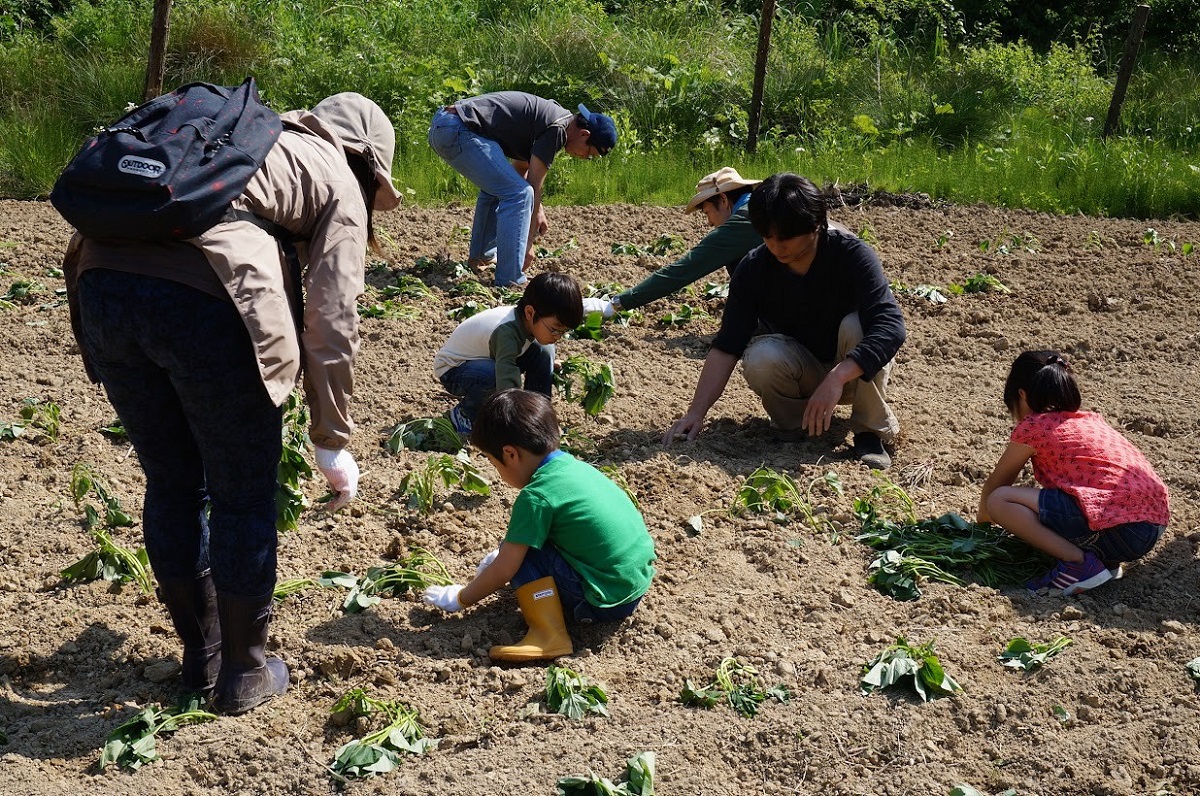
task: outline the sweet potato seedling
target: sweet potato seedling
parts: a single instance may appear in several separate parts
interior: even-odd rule
[[[334,571],[327,571],[317,578],[298,578],[281,580],[277,582],[273,592],[273,599],[277,602],[282,602],[292,595],[317,587],[329,589],[339,587],[349,589],[353,589],[358,581],[355,577],[346,573]]]
[[[933,641],[922,645],[911,645],[902,637],[863,666],[859,689],[865,696],[888,687],[907,685],[913,689],[924,702],[938,696],[952,696],[962,691],[962,687],[944,671],[935,653]]]
[[[566,252],[578,249],[579,245],[577,239],[572,238],[561,246],[554,249],[550,249],[540,245],[535,247],[535,256],[539,259],[547,259],[560,257]]]
[[[385,301],[358,305],[358,311],[360,318],[390,320],[398,319],[405,320],[411,320],[419,314],[417,308],[407,305],[399,304],[390,300]]]
[[[561,778],[556,782],[557,796],[574,796],[579,793],[585,796],[654,796],[655,754],[652,750],[640,753],[626,762],[626,782],[617,784],[592,772],[585,776],[578,775]]]
[[[658,319],[658,324],[666,326],[678,326],[685,325],[695,320],[709,317],[709,315],[701,310],[694,309],[691,305],[686,304],[682,304],[674,311],[668,313]]]
[[[967,293],[988,293],[993,292],[1007,294],[1013,292],[994,275],[986,273],[978,273],[959,283],[952,283],[947,286],[947,291],[955,295],[961,295]]]
[[[379,290],[379,295],[384,299],[426,299],[432,297],[433,293],[426,283],[419,278],[406,275],[399,275],[394,283],[385,286]]]
[[[52,401],[46,401],[36,398],[26,398],[22,402],[19,412],[19,419],[8,423],[0,423],[0,440],[11,440],[30,435],[30,429],[36,431],[43,440],[50,442],[56,441],[59,433],[61,411],[59,406]]]
[[[462,321],[474,316],[488,308],[486,304],[473,300],[468,300],[463,305],[453,308],[446,313],[449,318],[456,321]]]
[[[1185,664],[1185,667],[1188,672],[1190,677],[1196,682],[1200,683],[1200,656],[1191,660]]]
[[[348,613],[357,613],[376,605],[386,596],[399,597],[411,591],[420,591],[430,585],[447,585],[453,582],[444,564],[435,556],[422,548],[409,547],[408,555],[389,566],[369,568],[365,575],[356,580],[346,573],[326,571],[318,581],[318,585],[348,586],[350,590],[343,603],[343,612]]]
[[[142,709],[137,715],[120,725],[109,734],[101,751],[99,766],[101,771],[114,764],[134,772],[144,765],[159,759],[156,747],[156,738],[161,735],[173,733],[182,726],[216,720],[217,715],[200,709],[201,701],[199,697],[192,697],[176,707],[165,709],[156,704]]]
[[[998,659],[1004,666],[1029,671],[1043,666],[1050,658],[1055,656],[1073,643],[1071,639],[1061,636],[1049,643],[1034,643],[1020,637],[1010,640],[999,655]]]
[[[448,418],[443,416],[428,418],[420,418],[400,423],[388,432],[383,444],[387,453],[396,454],[403,450],[427,451],[449,453],[456,453],[466,447],[466,441],[456,430]]]
[[[713,680],[702,687],[697,687],[687,678],[679,698],[684,705],[711,708],[722,701],[726,702],[738,713],[748,718],[756,716],[761,705],[769,698],[786,705],[790,700],[790,691],[781,684],[768,688],[764,687],[757,669],[741,662],[736,657],[726,657],[719,663]]]
[[[596,453],[597,445],[595,440],[574,427],[564,427],[560,439],[560,448],[578,458],[586,458]]]
[[[608,697],[602,686],[592,683],[584,676],[569,668],[552,664],[546,669],[546,684],[544,692],[544,703],[549,712],[556,713],[578,720],[590,713],[608,717]],[[535,702],[530,704],[522,712],[522,717],[540,712],[540,704]]]
[[[7,292],[0,296],[0,302],[4,302],[10,308],[17,304],[27,305],[36,303],[49,292],[44,284],[34,280],[15,280],[10,286]]]
[[[910,286],[898,281],[894,281],[888,284],[893,293],[898,296],[910,296],[923,299],[933,304],[945,304],[948,299],[937,286],[926,284],[921,284],[914,286]]]
[[[418,711],[399,701],[375,699],[360,688],[356,688],[343,695],[331,711],[348,719],[382,717],[384,726],[362,737],[350,741],[338,749],[328,767],[334,780],[345,785],[350,779],[367,778],[389,772],[399,765],[404,754],[419,755],[437,747],[438,741],[425,736]]]
[[[422,466],[406,475],[401,484],[401,492],[406,498],[408,507],[422,514],[428,514],[432,511],[438,492],[439,485],[449,488],[459,488],[465,491],[485,496],[491,495],[490,484],[470,461],[469,456],[464,449],[453,455],[444,453],[430,457]]]
[[[938,567],[937,565],[916,556],[906,556],[896,550],[885,550],[871,562],[868,568],[868,582],[874,586],[881,592],[901,601],[915,600],[921,596],[920,583],[925,580],[932,580],[950,583],[961,586],[963,581]]]
[[[664,234],[646,246],[641,246],[631,243],[613,243],[611,249],[613,254],[623,255],[663,257],[684,251],[687,247],[683,238],[676,234]]]
[[[602,312],[596,311],[586,312],[580,325],[570,332],[570,336],[574,339],[589,339],[595,341],[603,340],[604,335],[603,331],[604,319]]]
[[[813,492],[819,485],[840,495],[843,491],[840,479],[835,471],[829,471],[819,477],[811,479],[805,489],[801,489],[792,476],[761,466],[745,479],[736,492],[730,507],[730,515],[735,517],[750,513],[762,514],[771,512],[777,521],[785,521],[793,517],[799,516],[816,531],[829,526],[829,522],[824,513],[813,505]]]
[[[149,569],[147,553],[142,548],[132,551],[116,543],[111,533],[115,528],[133,526],[134,519],[122,509],[118,498],[112,494],[103,480],[85,463],[77,463],[73,469],[70,488],[75,505],[83,511],[85,526],[96,543],[97,548],[61,571],[60,576],[68,583],[89,582],[100,579],[118,583],[135,583],[146,594],[153,592],[153,582]],[[94,504],[88,497],[94,497],[100,505]]]
[[[567,359],[554,373],[553,380],[555,386],[568,402],[575,402],[582,406],[586,414],[591,417],[598,415],[615,393],[615,381],[611,365],[607,363],[596,363],[582,355],[576,355]]]
[[[285,402],[282,429],[282,450],[277,472],[276,506],[277,512],[276,527],[279,532],[293,531],[298,527],[300,514],[310,505],[302,487],[304,482],[312,477],[312,468],[305,456],[310,444],[307,432],[309,414],[300,391],[293,391]]]

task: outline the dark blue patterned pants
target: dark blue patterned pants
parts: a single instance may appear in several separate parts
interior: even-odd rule
[[[218,591],[256,597],[274,588],[277,549],[275,492],[281,448],[282,409],[273,405],[260,378],[250,337],[234,305],[174,281],[98,268],[84,273],[79,282],[79,301],[85,349],[137,453],[147,481],[143,521],[144,544],[158,578],[191,578],[210,568]],[[202,518],[207,503],[209,521]]]

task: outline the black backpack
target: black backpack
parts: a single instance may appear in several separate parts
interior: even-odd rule
[[[203,83],[191,83],[139,106],[87,141],[57,179],[49,199],[67,221],[86,237],[149,240],[182,240],[199,235],[218,223],[258,169],[282,132],[282,119],[260,101],[254,79],[249,77],[238,87],[224,87]]]

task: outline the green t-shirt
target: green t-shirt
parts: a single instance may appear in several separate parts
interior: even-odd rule
[[[609,608],[625,604],[642,596],[648,589],[655,572],[652,562],[656,559],[653,541],[640,514],[624,491],[598,470],[565,452],[539,467],[514,503],[505,541],[540,549],[549,541],[581,577],[587,601],[598,608]]]

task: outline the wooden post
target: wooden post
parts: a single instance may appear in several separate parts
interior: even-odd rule
[[[172,0],[155,0],[152,22],[151,40],[143,96],[143,103],[162,94],[165,71],[165,58],[169,29],[169,19]]]
[[[762,8],[753,87],[752,92],[747,143],[747,150],[752,154],[756,152],[762,106],[764,87],[773,18],[776,6],[776,0],[764,0]]]
[[[1144,32],[1150,10],[1149,5],[1141,4],[1135,7],[1130,30],[1122,57],[1114,90],[1102,135],[1106,139],[1116,130],[1129,81]]]

